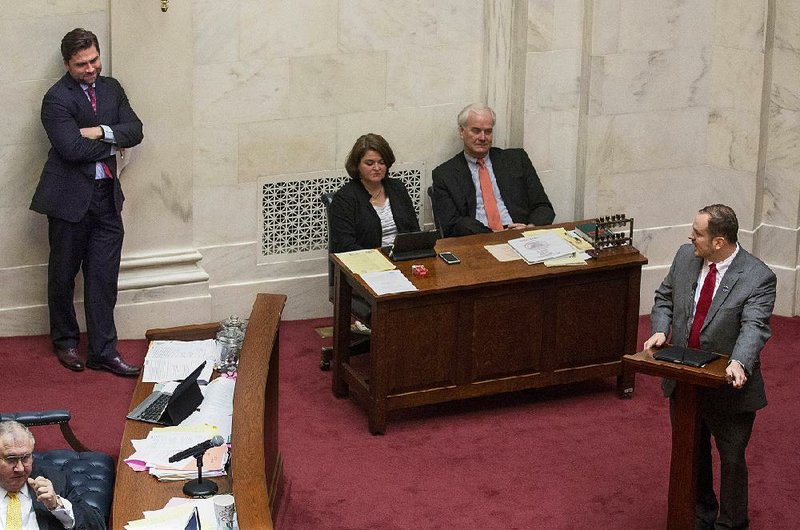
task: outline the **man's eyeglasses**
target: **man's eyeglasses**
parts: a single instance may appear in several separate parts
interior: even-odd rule
[[[22,455],[16,456],[0,456],[0,460],[2,460],[12,467],[16,467],[17,464],[20,463],[24,465],[30,465],[33,459],[33,455],[30,453]]]

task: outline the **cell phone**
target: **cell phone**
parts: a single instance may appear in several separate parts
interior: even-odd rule
[[[460,263],[460,259],[451,252],[442,252],[438,254],[440,258],[448,264],[456,264]]]

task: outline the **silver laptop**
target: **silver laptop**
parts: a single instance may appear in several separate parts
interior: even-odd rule
[[[154,391],[148,396],[127,415],[128,419],[169,426],[176,426],[198,408],[203,399],[197,380],[206,364],[205,360],[187,376],[176,388],[173,393],[169,394],[159,391]]]

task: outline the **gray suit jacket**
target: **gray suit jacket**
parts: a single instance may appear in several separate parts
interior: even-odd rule
[[[714,297],[700,334],[701,349],[730,355],[731,359],[742,362],[749,379],[742,389],[737,390],[728,385],[719,389],[705,390],[702,406],[723,413],[733,413],[754,411],[766,406],[767,402],[760,370],[760,353],[771,334],[769,323],[776,297],[776,276],[764,263],[740,247],[739,251],[724,276]],[[652,333],[661,332],[668,336],[672,332],[671,344],[686,347],[692,323],[694,295],[704,259],[694,256],[693,244],[685,244],[678,250],[668,274],[655,294],[655,301],[651,314]],[[674,381],[665,380],[663,386],[666,396],[670,395],[675,386]]]

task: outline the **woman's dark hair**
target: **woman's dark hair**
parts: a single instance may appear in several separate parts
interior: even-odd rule
[[[99,43],[96,36],[93,32],[80,28],[76,28],[66,34],[61,41],[61,51],[64,62],[68,62],[72,57],[75,54],[94,45],[99,53],[100,49]]]
[[[367,151],[372,150],[376,152],[382,157],[387,169],[387,174],[389,169],[395,161],[395,157],[391,148],[388,143],[382,136],[372,133],[368,133],[358,138],[352,148],[348,156],[345,164],[345,168],[349,176],[353,179],[360,179],[359,164]]]

